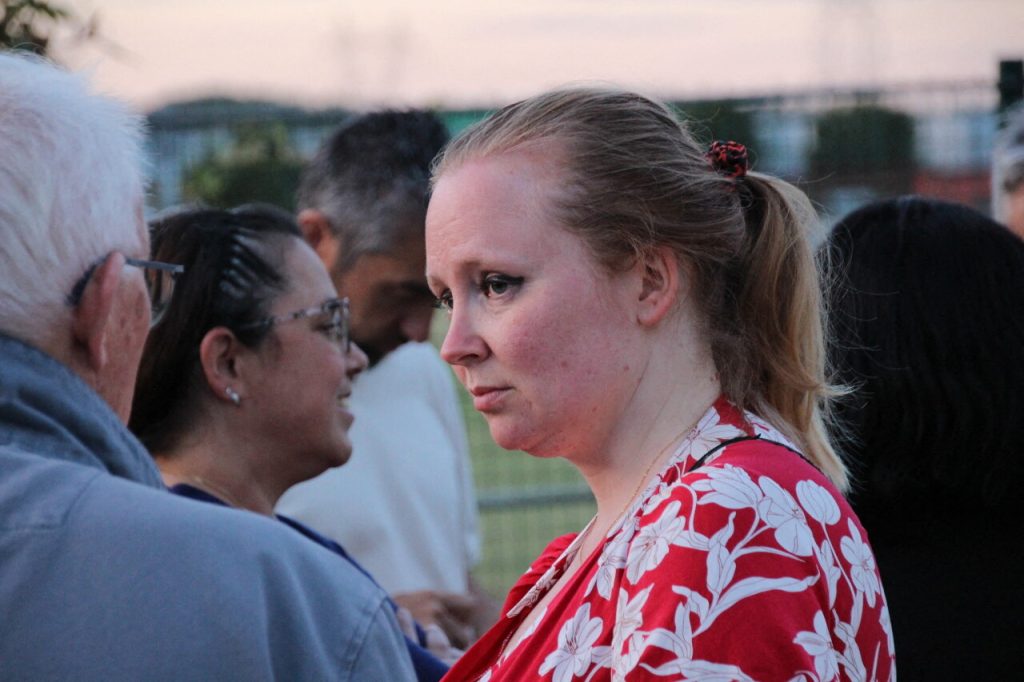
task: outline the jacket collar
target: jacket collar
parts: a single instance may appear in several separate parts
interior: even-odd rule
[[[0,333],[0,449],[9,446],[51,459],[66,461],[104,470],[110,474],[158,488],[163,487],[159,474],[148,452],[124,425],[106,402],[74,372],[45,353],[21,341]]]

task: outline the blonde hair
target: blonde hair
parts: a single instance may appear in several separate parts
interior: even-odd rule
[[[635,93],[587,88],[557,90],[505,107],[455,138],[435,163],[434,180],[468,160],[530,148],[542,143],[560,151],[566,177],[554,200],[555,219],[585,240],[598,262],[612,271],[627,267],[656,248],[669,246],[693,271],[695,291],[724,393],[739,407],[754,412],[782,429],[842,491],[848,486],[846,469],[831,443],[825,425],[833,390],[826,380],[822,297],[808,233],[816,223],[816,215],[804,193],[779,179],[752,172],[736,181],[715,171],[693,137],[666,106]]]

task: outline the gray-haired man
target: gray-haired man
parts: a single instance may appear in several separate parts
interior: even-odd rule
[[[413,679],[411,665],[385,595],[343,562],[282,525],[254,515],[191,502],[168,494],[150,457],[125,427],[139,360],[152,316],[169,290],[147,289],[147,280],[169,284],[174,270],[146,261],[149,244],[143,220],[138,121],[115,102],[90,94],[82,81],[38,59],[0,53],[0,359],[0,672],[1,679]]]

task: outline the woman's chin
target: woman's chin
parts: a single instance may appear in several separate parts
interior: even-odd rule
[[[519,424],[512,423],[507,418],[497,417],[488,417],[487,419],[491,436],[497,445],[506,450],[530,452],[532,440],[529,436],[529,432]]]
[[[346,464],[351,460],[353,449],[351,443],[346,439],[345,443],[338,448],[332,468],[335,468]]]

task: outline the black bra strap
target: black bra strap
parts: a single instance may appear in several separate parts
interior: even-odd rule
[[[743,436],[723,441],[703,455],[693,466],[688,469],[686,473],[691,472],[705,465],[708,459],[720,450],[735,443],[746,441],[753,441],[757,440],[777,445],[798,456],[813,467],[820,471],[819,467],[809,460],[801,453],[797,451],[785,444],[776,441],[765,439],[760,436]]]

